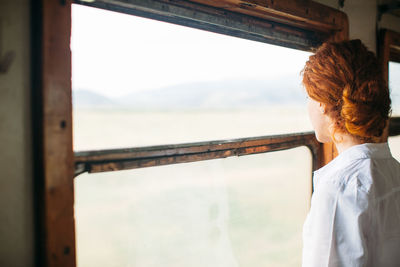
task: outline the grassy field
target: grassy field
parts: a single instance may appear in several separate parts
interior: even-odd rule
[[[261,266],[298,266],[301,259],[301,227],[307,211],[311,172],[311,155],[305,147],[291,150],[267,154],[117,172],[97,174],[84,174],[75,179],[76,201],[75,205],[78,257],[78,266]],[[75,150],[112,148],[233,138],[284,133],[310,129],[304,110],[272,109],[265,110],[198,112],[163,112],[97,111],[75,111],[74,116],[74,131]]]
[[[301,262],[301,233],[309,202],[311,170],[311,155],[305,147],[290,150],[265,154],[149,168],[98,174],[83,174],[75,179],[75,205],[78,263],[79,267],[94,266],[133,266],[137,267],[182,266],[216,266],[220,267],[251,266],[299,266]],[[74,112],[74,145],[76,150],[114,148],[222,139],[293,132],[309,130],[310,126],[304,109],[287,108],[279,110],[272,109],[246,111],[182,112],[87,111],[79,110]],[[400,147],[400,138],[391,140],[393,147]]]
[[[117,110],[78,110],[74,112],[74,149],[79,150],[158,145],[213,140],[227,139],[304,131],[308,131],[312,129],[306,114],[306,109],[293,107],[281,108],[272,107],[267,109],[219,111],[195,111],[141,112]]]
[[[300,261],[301,243],[301,229],[308,202],[310,171],[310,155],[306,149],[302,148],[271,154],[184,164],[104,174],[83,175],[76,180],[76,207],[78,258],[79,266],[274,266],[298,266]]]

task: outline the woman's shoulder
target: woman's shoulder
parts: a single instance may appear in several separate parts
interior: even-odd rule
[[[377,182],[380,183],[389,181],[393,182],[400,179],[400,163],[393,158],[388,147],[387,143],[381,143],[379,144],[363,144],[352,148],[340,155],[324,167],[314,173],[315,179],[320,183],[326,183],[331,184],[336,188],[342,190],[350,186],[359,188],[368,192],[373,184]]]
[[[332,164],[326,168],[322,171],[316,172],[314,174],[314,179],[318,180],[318,184],[328,184],[338,189],[346,185],[350,182],[359,179],[363,181],[368,179],[370,175],[368,166],[371,166],[371,159],[357,159],[345,163],[347,164],[336,163],[338,164]]]
[[[330,194],[346,195],[351,194],[357,194],[359,198],[363,195],[369,198],[377,199],[396,189],[400,190],[400,163],[393,158],[380,159],[372,158],[360,158],[347,163],[346,165],[336,166],[338,168],[332,168],[322,176],[317,176],[313,178],[316,179],[315,186],[321,191],[330,192]]]

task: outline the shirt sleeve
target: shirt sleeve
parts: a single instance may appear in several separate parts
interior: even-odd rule
[[[367,259],[367,253],[366,244],[364,236],[364,230],[367,218],[365,211],[367,206],[367,194],[362,188],[358,186],[358,179],[350,179],[345,186],[340,186],[327,182],[320,184],[317,192],[313,194],[311,210],[304,225],[303,234],[303,267],[321,267],[325,266],[334,267],[338,266],[349,267],[359,267],[364,266]]]

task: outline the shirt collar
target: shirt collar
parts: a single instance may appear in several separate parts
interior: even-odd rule
[[[314,174],[319,176],[323,175],[328,172],[332,169],[337,169],[338,167],[342,168],[350,164],[354,160],[370,158],[370,159],[387,158],[391,158],[392,156],[389,148],[388,143],[365,143],[363,144],[355,145],[347,149],[341,153],[334,159],[330,162],[321,168],[315,171]]]

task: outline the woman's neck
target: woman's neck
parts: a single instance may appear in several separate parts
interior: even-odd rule
[[[347,134],[338,134],[335,137],[338,141],[334,143],[337,149],[339,154],[346,150],[347,149],[355,145],[358,145],[363,143],[365,143],[360,140],[356,138],[351,135]]]

